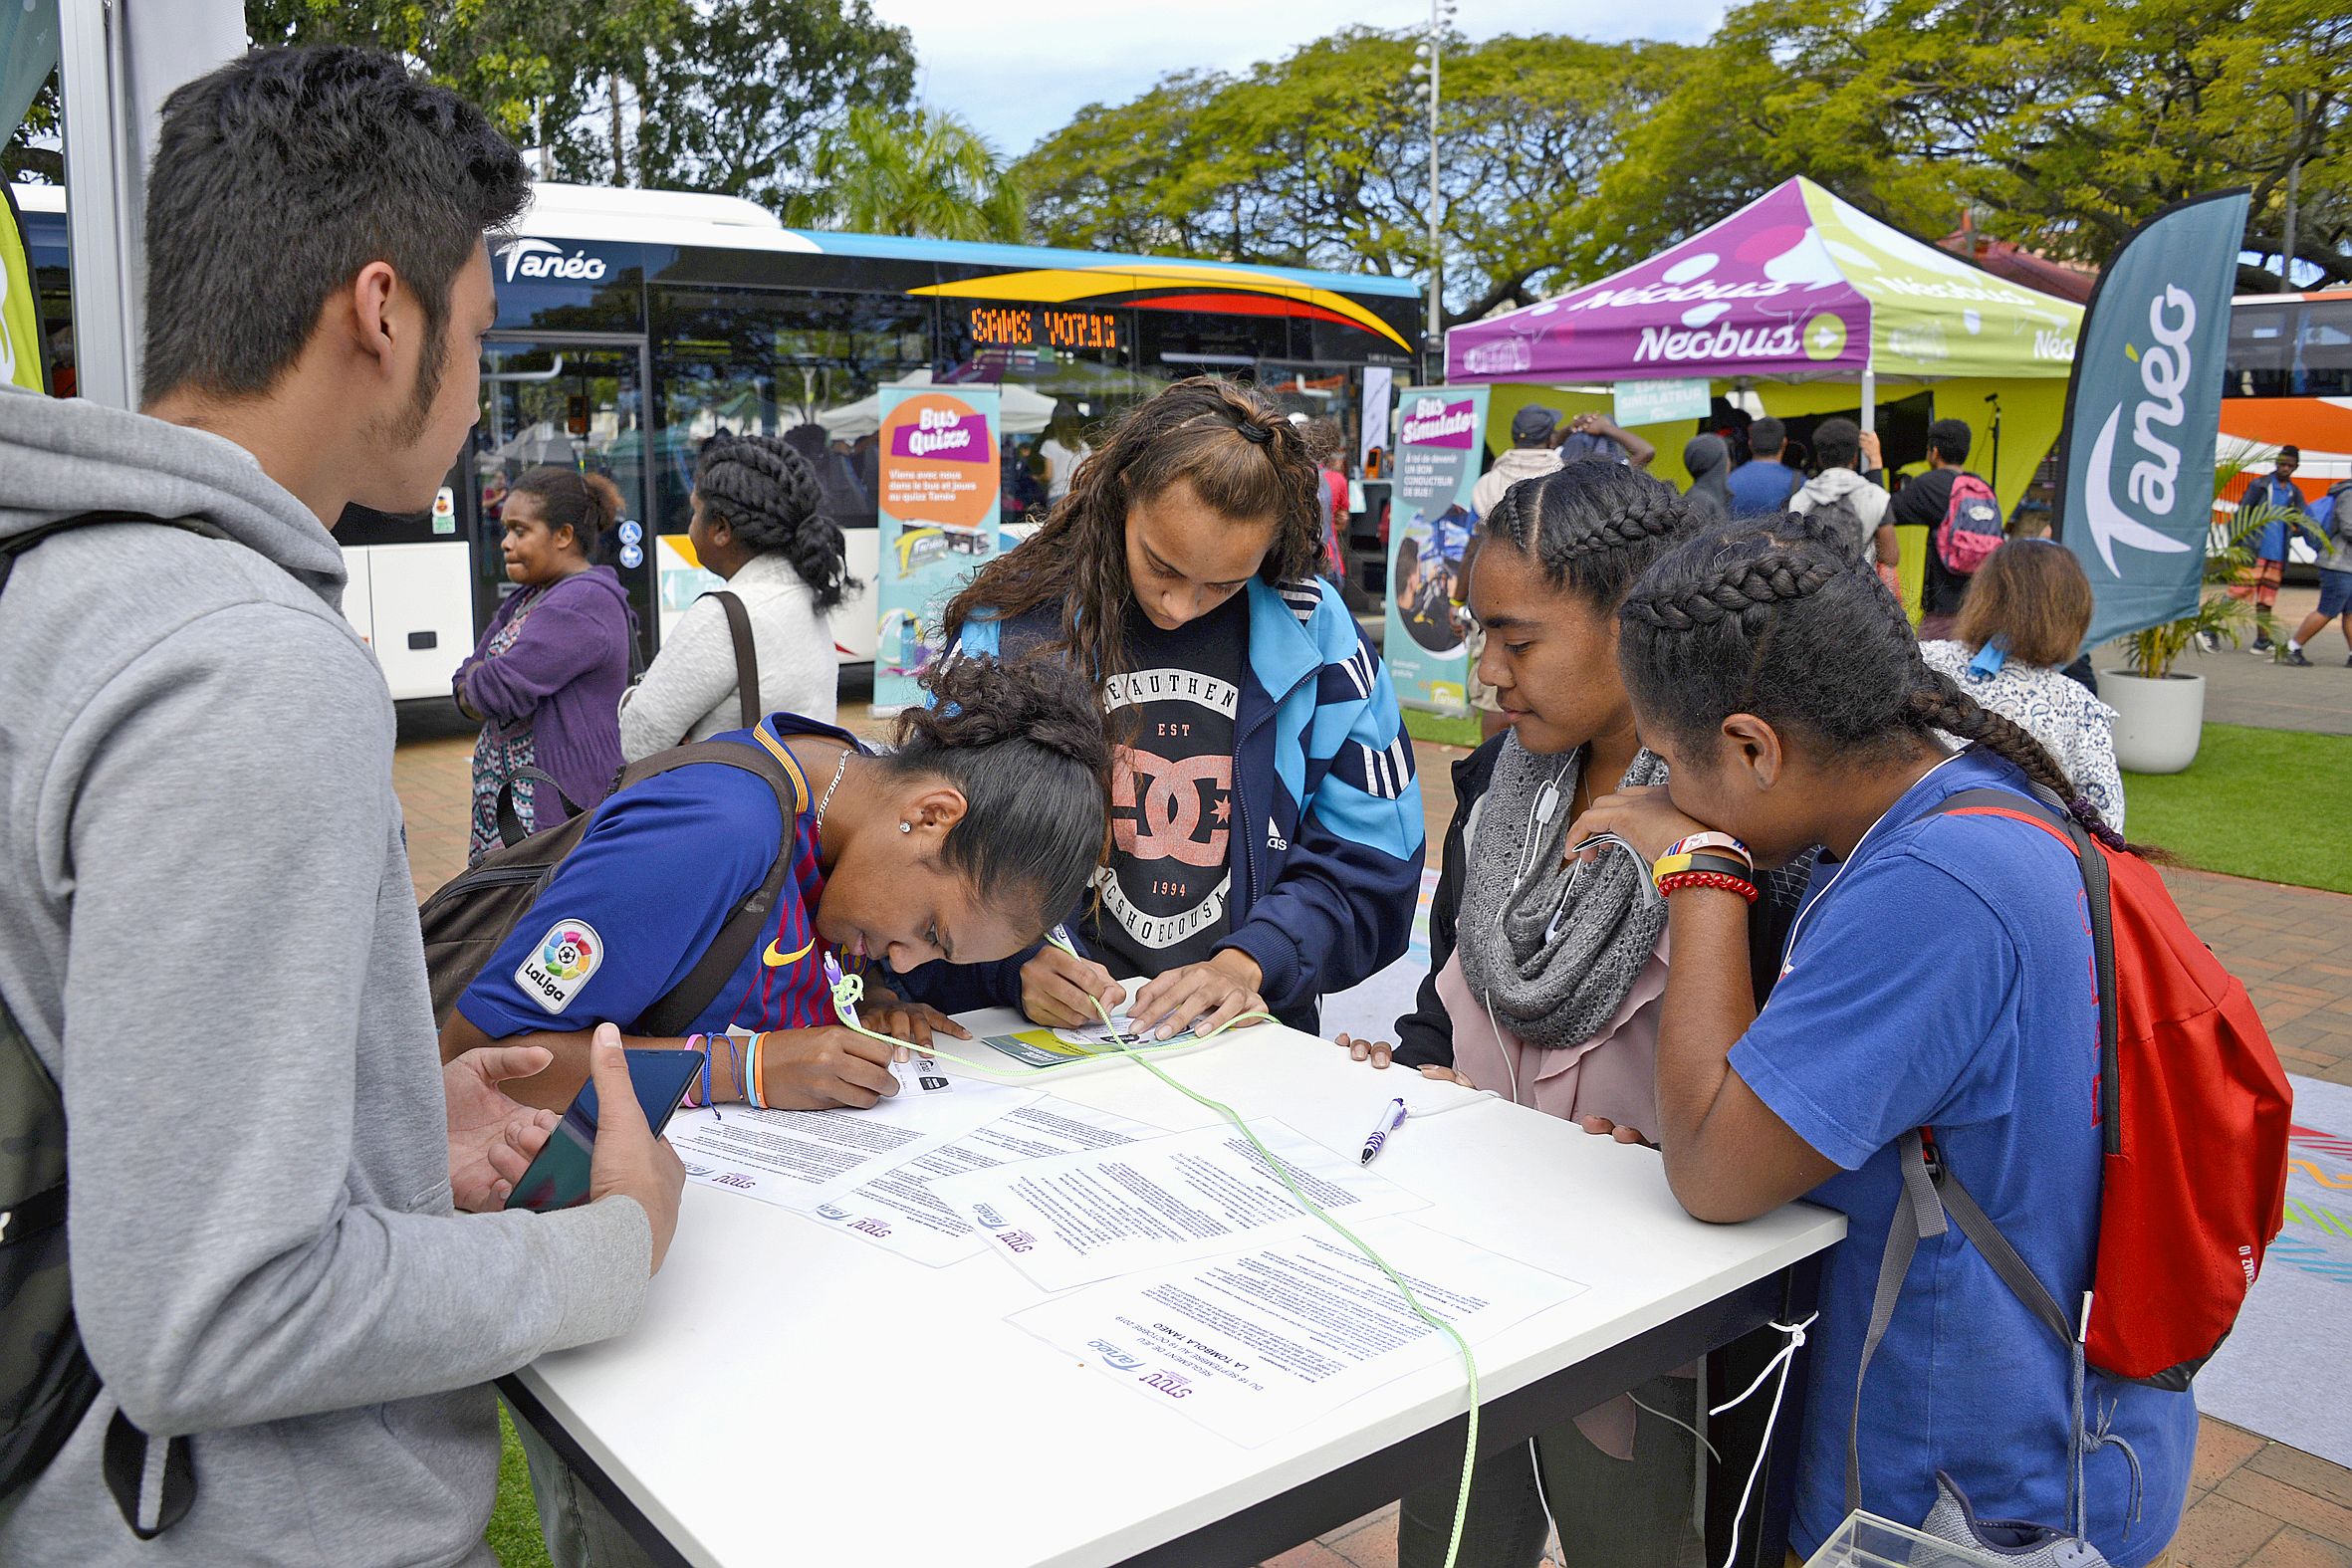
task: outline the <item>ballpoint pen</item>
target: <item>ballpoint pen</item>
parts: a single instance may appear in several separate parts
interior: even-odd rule
[[[1382,1150],[1390,1134],[1398,1128],[1407,1117],[1408,1111],[1403,1099],[1395,1098],[1383,1109],[1374,1128],[1365,1140],[1359,1161],[1359,1165],[1368,1165]]]

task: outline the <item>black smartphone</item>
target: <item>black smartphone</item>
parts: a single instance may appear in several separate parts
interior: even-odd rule
[[[588,1200],[598,1111],[593,1079],[586,1082],[508,1199],[504,1208],[549,1212],[575,1207]],[[649,1128],[658,1137],[684,1096],[701,1073],[704,1057],[698,1050],[628,1049],[625,1053],[631,1080]]]

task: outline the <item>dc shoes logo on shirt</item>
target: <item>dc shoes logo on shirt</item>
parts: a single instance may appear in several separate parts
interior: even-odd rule
[[[551,1014],[561,1014],[601,965],[604,951],[601,938],[585,922],[567,919],[553,925],[537,951],[527,955],[513,976],[519,989]]]

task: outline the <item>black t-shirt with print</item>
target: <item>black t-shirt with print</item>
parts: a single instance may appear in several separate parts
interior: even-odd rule
[[[1119,748],[1113,783],[1113,853],[1094,881],[1101,899],[1085,920],[1090,948],[1115,977],[1150,976],[1207,959],[1230,930],[1233,760],[1240,685],[1246,665],[1248,634],[1247,594],[1238,594],[1217,609],[1173,631],[1163,631],[1131,609],[1126,637],[1127,673],[1104,682],[1105,705]]]

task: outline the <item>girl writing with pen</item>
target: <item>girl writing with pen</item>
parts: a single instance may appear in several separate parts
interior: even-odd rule
[[[927,676],[938,705],[902,715],[895,750],[874,756],[839,728],[781,712],[716,741],[763,748],[785,768],[798,808],[781,817],[775,792],[756,775],[718,764],[689,765],[639,782],[613,796],[453,1009],[441,1035],[445,1059],[492,1040],[548,1046],[556,1064],[514,1087],[528,1101],[561,1110],[585,1079],[588,1033],[598,1021],[619,1022],[631,1045],[704,1049],[712,1098],[781,1108],[863,1107],[896,1090],[887,1046],[838,1025],[826,962],[880,960],[900,975],[932,962],[984,962],[1020,953],[1081,893],[1106,837],[1107,749],[1088,688],[1058,663],[968,659]],[[646,1038],[633,1022],[693,970],[734,911],[764,883],[782,848],[794,856],[763,933],[682,1037]],[[863,1021],[921,1045],[949,1019],[874,989]]]
[[[1295,428],[1256,391],[1203,376],[1175,384],[1142,406],[1078,465],[1070,490],[1033,539],[986,564],[944,612],[950,658],[1035,649],[1063,662],[1097,690],[1117,752],[1111,843],[1084,908],[1065,908],[1072,951],[1050,945],[994,967],[928,972],[910,984],[946,1010],[1016,1003],[1035,1022],[1063,1027],[1097,1022],[1097,1007],[1128,1013],[1138,1037],[1165,1038],[1191,1025],[1207,1031],[1258,1009],[1312,1031],[1320,996],[1355,985],[1404,952],[1420,876],[1425,832],[1412,753],[1386,669],[1318,569],[1324,546],[1316,467]],[[1130,999],[1115,980],[1140,974],[1150,980]]]
[[[1339,1037],[1357,1059],[1415,1066],[1634,1143],[1658,1135],[1655,1052],[1669,961],[1664,903],[1642,886],[1649,868],[1618,850],[1572,865],[1570,825],[1615,789],[1660,784],[1667,765],[1641,744],[1615,655],[1616,608],[1644,567],[1697,531],[1683,498],[1662,482],[1625,466],[1586,459],[1513,485],[1482,523],[1469,581],[1469,607],[1488,634],[1478,673],[1495,691],[1510,728],[1454,767],[1457,801],[1431,915],[1431,969],[1394,1044]],[[1691,1523],[1698,1412],[1694,1378],[1669,1375],[1477,1465],[1460,1557],[1461,1568],[1532,1568],[1555,1522],[1567,1563],[1672,1567],[1699,1550]],[[1453,1478],[1438,1479],[1403,1500],[1397,1554],[1402,1568],[1432,1568],[1444,1560],[1458,1495]],[[1750,975],[1760,995],[1770,984],[1793,901],[1787,884],[1761,907]]]

